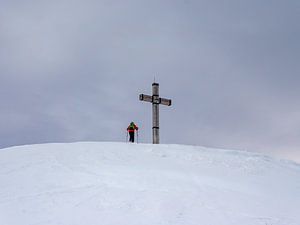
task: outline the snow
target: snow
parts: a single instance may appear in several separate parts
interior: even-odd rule
[[[240,151],[214,149],[194,146],[172,145],[162,145],[119,143],[101,143],[84,142],[78,143],[33,145],[16,147],[0,150],[0,225],[81,225],[85,224],[96,225],[239,225],[300,225],[300,165],[291,162],[271,158],[263,155]]]

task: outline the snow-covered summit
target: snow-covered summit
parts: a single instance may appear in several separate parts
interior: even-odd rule
[[[69,144],[48,144],[16,147],[0,150],[0,225],[7,225],[116,225],[275,225],[300,225],[300,165],[291,162],[276,160],[259,154],[237,151],[220,150],[193,146],[116,143],[73,143]]]

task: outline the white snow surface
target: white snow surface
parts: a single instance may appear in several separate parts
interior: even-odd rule
[[[162,225],[300,225],[300,165],[290,162],[271,158],[263,155],[240,151],[216,149],[193,146],[173,145],[162,145],[97,142],[83,142],[79,143],[32,145],[8,148],[0,151],[0,225]]]

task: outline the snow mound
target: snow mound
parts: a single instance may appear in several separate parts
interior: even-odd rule
[[[48,144],[16,147],[0,150],[0,225],[7,225],[113,225],[268,225],[300,225],[300,165],[291,162],[276,160],[262,155],[239,151],[233,151],[192,146],[170,145],[131,144],[126,143],[72,143],[68,144]]]

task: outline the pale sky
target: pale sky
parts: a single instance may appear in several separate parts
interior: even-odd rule
[[[151,87],[154,77],[160,85],[160,96],[173,99],[172,107],[160,106],[161,143],[197,145],[212,147],[252,151],[300,162],[300,43],[300,1],[293,0],[279,1],[268,1],[164,0],[99,0],[72,1],[68,0],[36,1],[0,0],[0,97],[1,101],[0,122],[0,147],[50,142],[97,141],[125,141],[127,124],[134,120],[139,126],[139,142],[152,143],[151,104],[138,101],[139,93],[151,94]]]

